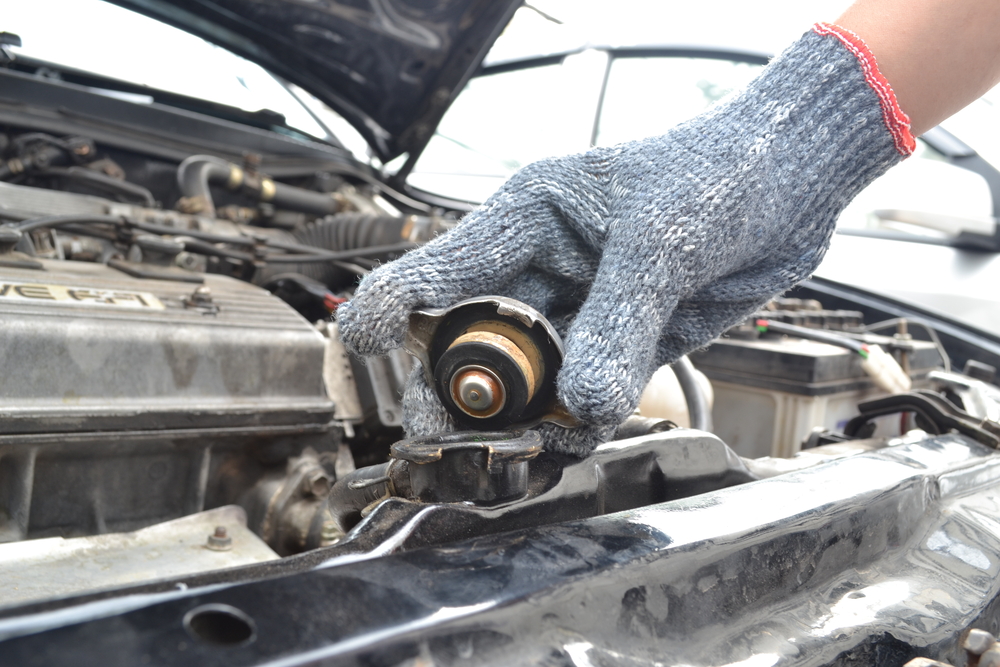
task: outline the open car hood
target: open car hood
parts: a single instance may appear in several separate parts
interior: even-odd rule
[[[191,32],[252,61],[315,95],[351,122],[368,141],[377,156],[385,162],[404,153],[417,154],[426,144],[451,101],[479,64],[522,0],[110,0],[111,2]]]

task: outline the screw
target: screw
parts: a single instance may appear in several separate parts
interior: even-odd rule
[[[321,527],[320,537],[321,539],[321,546],[328,546],[338,541],[344,536],[343,532],[335,521],[324,521]]]
[[[227,529],[223,526],[217,526],[213,534],[209,535],[205,546],[211,550],[222,551],[230,550],[232,547],[232,539],[228,534]]]
[[[211,306],[213,302],[211,289],[206,285],[200,285],[187,297],[184,300],[185,305],[189,307],[207,307]]]

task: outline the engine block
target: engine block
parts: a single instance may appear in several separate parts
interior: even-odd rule
[[[118,268],[94,263],[19,259],[9,253],[0,267],[0,531],[0,542],[52,535],[74,535],[128,530],[233,502],[267,472],[308,446],[318,451],[335,449],[339,439],[330,430],[333,408],[322,377],[325,344],[323,336],[288,305],[258,287],[225,276],[196,274],[163,268],[117,263]]]

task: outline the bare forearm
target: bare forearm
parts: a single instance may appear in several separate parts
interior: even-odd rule
[[[838,24],[856,33],[867,43],[877,60],[882,73],[893,87],[901,109],[909,115],[914,136],[921,134],[974,100],[1000,81],[1000,3],[996,0],[859,0],[840,17]]]

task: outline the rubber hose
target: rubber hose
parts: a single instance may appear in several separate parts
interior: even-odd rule
[[[318,215],[334,214],[340,207],[338,201],[329,194],[288,185],[274,181],[274,195],[270,201],[278,207]]]
[[[298,227],[291,232],[299,242],[305,245],[332,251],[348,250],[396,243],[402,240],[402,231],[406,218],[384,216],[354,212],[333,215]],[[347,287],[356,282],[356,276],[349,271],[331,264],[311,263],[284,266],[282,272],[297,272],[322,283],[332,290]]]
[[[81,167],[58,168],[54,167],[41,171],[38,175],[55,177],[77,182],[100,190],[118,195],[126,202],[137,203],[152,209],[156,204],[153,194],[147,188],[125,181],[119,180],[105,174]]]
[[[186,197],[197,200],[201,207],[201,213],[207,217],[215,217],[216,211],[209,184],[223,186],[232,191],[247,187],[249,178],[243,169],[222,159],[209,155],[193,155],[182,161],[177,170],[177,182],[182,194]],[[335,213],[341,205],[332,195],[277,182],[267,177],[258,177],[255,196],[262,202],[269,201],[278,207],[318,215],[326,215]],[[265,195],[264,181],[269,182],[273,190],[269,197]]]
[[[712,428],[711,412],[707,397],[696,376],[694,367],[687,356],[683,356],[672,365],[675,374],[683,392],[688,409],[691,428],[710,432]]]
[[[177,170],[177,180],[180,191],[186,197],[199,199],[203,207],[201,214],[207,217],[215,217],[215,208],[209,188],[209,183],[225,183],[230,177],[230,167],[229,163],[213,156],[201,155],[193,155],[182,161]]]

